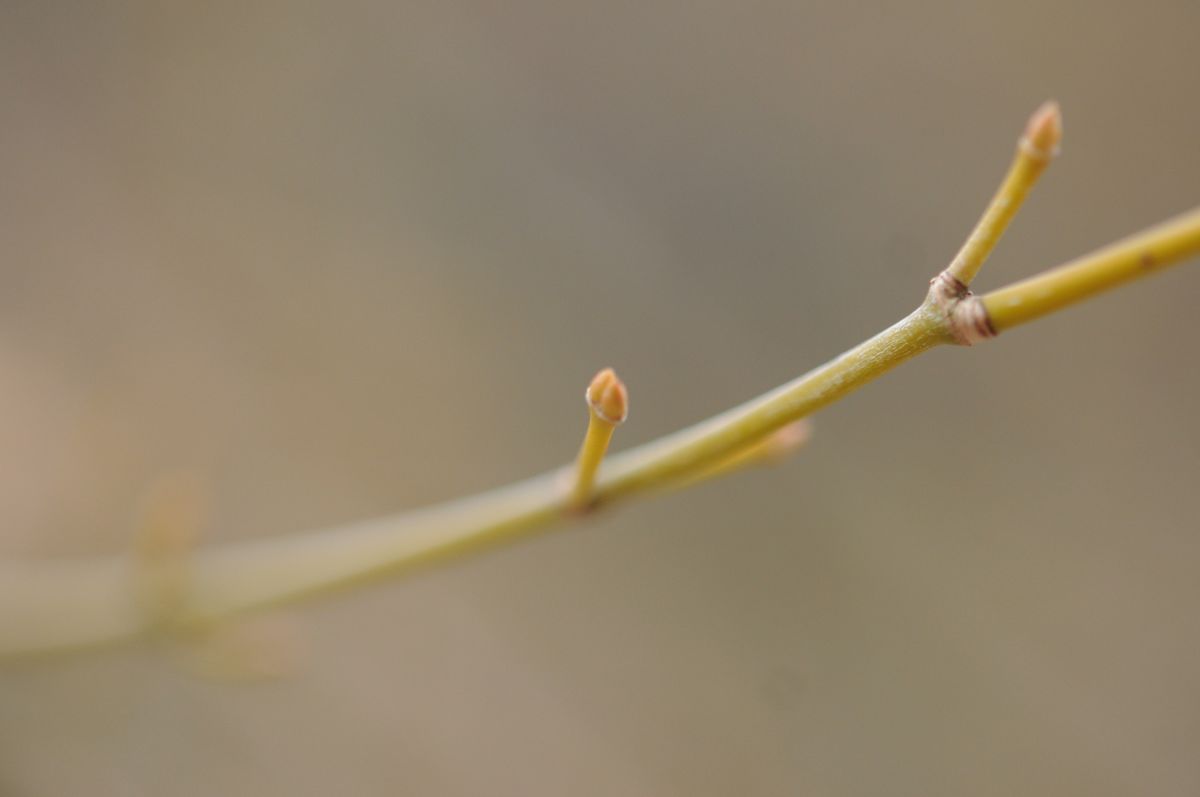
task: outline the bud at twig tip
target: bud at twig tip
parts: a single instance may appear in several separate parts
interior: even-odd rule
[[[586,399],[592,411],[609,423],[615,425],[622,423],[628,415],[628,395],[624,384],[616,375],[612,368],[605,368],[594,377],[586,392]]]
[[[1063,132],[1061,111],[1057,102],[1050,100],[1043,103],[1030,118],[1021,141],[1022,147],[1031,155],[1044,159],[1049,159],[1057,155]]]

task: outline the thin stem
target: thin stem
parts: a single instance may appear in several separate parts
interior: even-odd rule
[[[670,490],[684,489],[740,471],[759,466],[774,465],[784,462],[806,445],[812,434],[812,422],[807,418],[802,418],[778,429],[763,438],[736,451],[703,468],[697,470],[666,486]]]
[[[607,451],[615,428],[626,419],[628,411],[627,389],[611,368],[605,368],[594,377],[585,394],[589,412],[589,421],[585,437],[578,455],[571,497],[571,506],[578,510],[586,509],[591,505],[596,474]]]
[[[1061,115],[1057,104],[1051,101],[1045,103],[1032,115],[1020,140],[1008,172],[989,205],[946,272],[964,286],[970,285],[1022,204],[1028,192],[1057,152],[1062,133]]]
[[[1030,321],[1127,282],[1145,277],[1200,253],[1200,206],[1186,213],[1152,228],[1121,240],[1052,270],[981,296],[980,300],[995,331],[1000,332]]]
[[[575,479],[571,502],[576,508],[586,508],[591,501],[596,474],[610,443],[615,427],[600,420],[594,411],[590,413],[589,424],[577,460]]]

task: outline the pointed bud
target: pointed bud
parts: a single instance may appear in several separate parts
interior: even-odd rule
[[[1047,160],[1057,155],[1063,132],[1061,112],[1057,102],[1051,100],[1043,103],[1030,118],[1021,141],[1022,148],[1032,156]]]
[[[612,368],[605,368],[596,375],[587,389],[586,398],[591,409],[603,420],[617,426],[626,419],[628,412],[628,395],[624,384],[616,375]]]

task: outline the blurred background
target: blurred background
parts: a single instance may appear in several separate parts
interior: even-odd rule
[[[361,2],[65,3],[4,0],[0,29],[0,556],[49,557],[125,551],[145,489],[166,473],[197,473],[210,495],[207,541],[285,534],[422,505],[502,484],[570,460],[585,428],[582,389],[599,366],[615,365],[631,389],[632,413],[616,445],[638,444],[744,400],[833,356],[911,310],[960,243],[999,181],[1026,116],[1049,96],[1065,109],[1065,148],[979,280],[981,290],[1003,285],[1189,208],[1200,202],[1200,7],[1193,0],[1001,2]],[[1200,271],[1194,263],[969,349],[937,350],[817,416],[815,441],[792,463],[631,506],[513,548],[289,611],[302,650],[289,677],[249,687],[196,680],[160,651],[139,647],[0,670],[0,795],[519,795],[1194,794],[1200,791],[1200,490],[1196,306]]]

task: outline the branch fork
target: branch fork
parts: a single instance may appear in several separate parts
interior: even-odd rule
[[[926,303],[940,315],[952,340],[959,345],[969,346],[995,336],[997,331],[983,302],[969,290],[971,283],[1020,208],[1026,196],[1042,173],[1059,151],[1062,135],[1061,113],[1057,103],[1047,100],[1032,114],[1019,140],[1013,160],[1005,177],[986,210],[949,266],[932,280]]]
[[[969,288],[945,270],[932,279],[926,302],[943,318],[952,339],[959,345],[970,346],[977,342],[994,337],[998,334],[981,299],[972,293]]]

